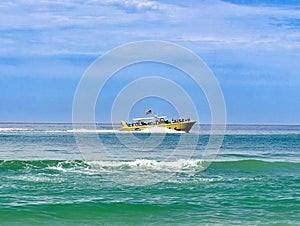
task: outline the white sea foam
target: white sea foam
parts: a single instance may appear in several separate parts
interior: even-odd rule
[[[15,180],[25,181],[34,182],[43,182],[60,183],[64,181],[64,179],[62,178],[56,177],[49,175],[46,174],[42,175],[38,174],[40,175],[23,175],[7,177],[10,179]]]
[[[186,133],[183,131],[178,131],[170,129],[163,127],[153,127],[145,129],[138,131],[121,131],[117,129],[95,129],[97,130],[89,129],[83,129],[67,130],[67,132],[80,133],[173,133],[171,134],[180,133]]]
[[[148,159],[135,159],[137,160],[127,161],[87,161],[86,163],[91,166],[92,169],[103,170],[122,170],[126,169],[131,170],[154,170],[161,171],[176,172],[180,171],[185,170],[189,171],[190,170],[194,171],[203,169],[203,160],[197,160],[181,159],[174,161],[159,161]]]
[[[0,128],[0,132],[19,132],[28,131],[32,131],[30,129],[22,128]]]
[[[203,164],[203,160],[195,159],[197,160],[181,159],[174,161],[159,161],[148,159],[138,159],[130,161],[86,161],[83,163],[74,163],[74,165],[65,165],[61,162],[54,166],[47,167],[47,169],[56,170],[64,172],[75,172],[89,174],[97,174],[103,172],[110,172],[117,171],[115,172],[126,171],[160,171],[167,172],[196,171],[204,169]]]
[[[140,131],[138,132],[145,133],[173,133],[171,134],[176,133],[186,133],[183,131],[178,131],[171,129],[170,129],[163,127],[150,127],[152,128],[148,128]]]
[[[119,132],[118,130],[106,129],[99,129],[101,130],[95,129],[97,130],[91,129],[75,129],[73,130],[66,130],[66,132],[73,133],[114,133]]]

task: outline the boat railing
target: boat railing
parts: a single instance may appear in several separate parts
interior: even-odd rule
[[[142,121],[135,122],[131,123],[126,123],[128,127],[139,126],[154,125],[163,124],[180,123],[185,122],[189,122],[190,120],[190,118],[186,119],[181,118],[179,119],[172,119],[171,121],[163,119],[163,118],[158,119],[160,120],[146,122]]]

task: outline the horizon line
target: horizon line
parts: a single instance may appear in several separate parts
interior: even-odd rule
[[[88,122],[77,123],[69,122],[25,122],[17,121],[11,122],[0,121],[0,124],[120,124],[120,122],[94,122],[96,123]],[[256,126],[254,125],[267,126],[300,126],[300,122],[299,124],[283,123],[250,123],[245,122],[241,123],[225,123],[226,126],[227,125],[236,126],[243,125]],[[224,125],[224,124],[214,123],[216,124],[208,123],[197,123],[194,125]]]

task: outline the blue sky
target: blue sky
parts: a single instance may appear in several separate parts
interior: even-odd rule
[[[227,122],[232,123],[265,123],[300,124],[300,3],[296,1],[248,1],[244,0],[218,1],[209,1],[189,0],[185,1],[111,0],[64,1],[52,0],[35,1],[31,0],[1,1],[0,9],[0,122],[71,122],[73,98],[77,86],[86,68],[98,57],[113,48],[129,42],[148,40],[160,40],[173,42],[191,50],[204,60],[214,73],[220,84],[224,95],[227,109]],[[97,121],[109,121],[108,113],[104,110],[109,104],[101,106],[97,106]],[[168,115],[171,108],[160,106],[159,101],[152,104]],[[113,91],[123,82],[115,79],[115,83],[109,85]],[[202,116],[203,122],[209,122],[209,113],[204,111]],[[190,95],[196,95],[191,88]]]

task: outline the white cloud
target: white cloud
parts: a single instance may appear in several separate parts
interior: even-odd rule
[[[1,35],[6,41],[0,50],[2,54],[15,48],[16,53],[22,51],[29,53],[48,52],[51,48],[51,54],[65,52],[95,52],[106,51],[110,48],[128,42],[149,39],[158,39],[176,42],[191,47],[195,51],[201,48],[207,49],[238,48],[273,48],[277,46],[288,48],[300,48],[300,29],[292,29],[288,23],[300,19],[300,10],[294,8],[238,5],[220,1],[198,1],[165,3],[161,1],[138,0],[70,1],[46,0],[39,1],[31,0],[16,1],[0,2],[0,28]]]
[[[145,9],[155,10],[163,8],[163,4],[160,3],[156,1],[140,0],[107,0],[106,2],[110,4],[119,4],[127,8]]]
[[[218,45],[219,44],[238,46],[245,45],[254,45],[254,46],[262,44],[279,45],[282,43],[285,47],[288,43],[299,47],[299,42],[300,34],[299,29],[291,29],[285,26],[277,25],[278,19],[284,18],[286,20],[291,20],[296,18],[300,19],[300,10],[290,9],[285,8],[283,9],[274,7],[248,6],[237,5],[215,1],[214,4],[202,4],[195,8],[189,8],[185,14],[182,13],[176,17],[181,19],[182,29],[177,36],[179,40],[182,40],[198,42],[205,42]],[[191,23],[185,23],[184,20],[191,21]]]

